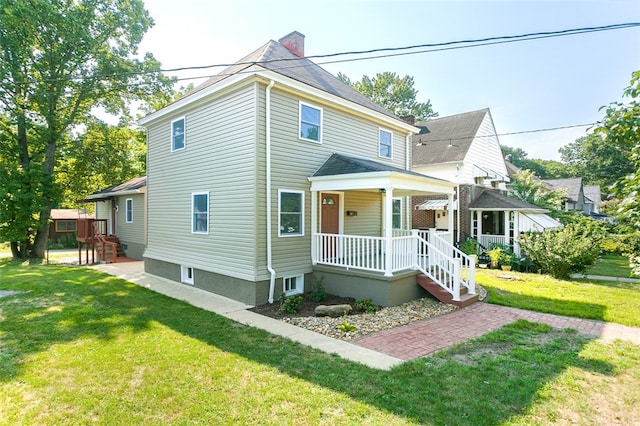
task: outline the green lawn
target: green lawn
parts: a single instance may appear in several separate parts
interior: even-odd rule
[[[624,256],[613,254],[603,254],[594,266],[588,269],[585,273],[589,275],[595,275],[626,278],[640,278],[640,277],[631,273],[631,269],[629,265],[629,259]]]
[[[568,281],[555,279],[547,275],[535,274],[526,274],[514,272],[503,272],[495,270],[477,270],[476,282],[486,288],[489,294],[488,302],[508,306],[582,318],[595,319],[627,325],[640,327],[640,284],[605,281],[576,280]]]
[[[623,341],[605,345],[582,337],[573,332],[521,321],[434,356],[405,363],[389,371],[374,370],[241,324],[116,278],[86,268],[51,266],[24,266],[0,260],[0,289],[22,292],[0,298],[0,424],[229,424],[364,425],[445,424],[456,425],[569,423],[579,419],[588,424],[630,423],[640,417],[640,347]]]

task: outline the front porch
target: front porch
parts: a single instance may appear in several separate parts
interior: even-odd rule
[[[314,271],[334,272],[325,283],[340,290],[338,294],[361,298],[373,297],[384,292],[388,293],[383,304],[398,304],[417,297],[420,291],[416,282],[416,275],[424,274],[450,294],[454,301],[460,301],[463,287],[471,294],[475,294],[474,276],[475,260],[456,249],[452,243],[453,215],[449,215],[448,232],[440,236],[434,231],[410,230],[410,197],[416,195],[445,195],[452,207],[455,184],[371,161],[342,156],[335,154],[309,180],[311,184],[311,254]],[[373,290],[377,285],[386,290]]]

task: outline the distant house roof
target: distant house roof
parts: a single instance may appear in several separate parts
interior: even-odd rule
[[[51,209],[51,219],[56,220],[70,220],[82,218],[93,218],[94,216],[86,211],[88,210],[80,209]]]
[[[425,178],[425,175],[389,165],[370,160],[347,156],[335,153],[330,156],[320,168],[314,173],[313,177],[361,173],[381,172],[388,171]],[[444,182],[448,182],[444,180],[430,177],[430,179],[438,180]]]
[[[578,201],[580,190],[582,186],[582,180],[581,176],[576,178],[555,179],[545,180],[544,181],[551,190],[559,190],[563,189],[566,190],[568,199],[574,202]]]
[[[413,136],[412,167],[458,161],[462,161],[465,157],[489,109],[485,109],[439,118],[436,118],[416,123],[416,126],[421,128],[421,132]]]
[[[235,64],[228,67],[216,75],[195,88],[180,99],[187,98],[215,84],[241,72],[248,72],[251,67],[258,66],[295,80],[370,109],[393,118],[400,119],[389,111],[375,103],[348,85],[342,82],[330,73],[310,60],[296,55],[280,42],[271,40],[259,48],[242,58]],[[302,34],[296,33],[303,38]]]
[[[146,175],[134,178],[122,183],[114,185],[110,187],[87,196],[85,199],[78,201],[83,202],[99,201],[110,199],[116,196],[127,195],[131,195],[145,192],[146,186]]]
[[[591,185],[589,186],[584,186],[583,188],[584,196],[594,203],[600,203],[602,200],[601,190],[599,185]]]
[[[470,203],[469,210],[499,211],[506,210],[533,212],[547,212],[547,210],[540,207],[520,200],[515,198],[504,195],[497,191],[488,189],[482,192],[477,198]]]
[[[505,160],[505,164],[507,171],[508,175],[512,180],[514,179],[516,174],[522,171],[522,169],[514,165],[514,164],[507,160]]]

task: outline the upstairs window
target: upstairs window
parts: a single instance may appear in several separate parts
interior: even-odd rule
[[[209,193],[192,193],[192,233],[199,234],[208,234],[209,214]]]
[[[172,151],[177,151],[185,148],[185,119],[183,116],[182,118],[172,121],[171,124]]]
[[[125,202],[125,217],[126,223],[132,223],[133,221],[133,201],[131,198],[127,198]]]
[[[317,108],[307,104],[300,102],[300,109],[299,114],[300,118],[299,129],[299,135],[300,139],[321,143],[322,109]]]
[[[392,133],[383,129],[379,129],[379,156],[385,158],[392,158]]]

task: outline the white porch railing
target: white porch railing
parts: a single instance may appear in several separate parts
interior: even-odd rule
[[[368,271],[386,273],[386,256],[391,255],[391,272],[413,269],[418,269],[452,294],[454,300],[460,300],[460,286],[466,286],[470,294],[475,294],[474,274],[475,259],[466,255],[445,240],[436,235],[434,231],[414,231],[409,235],[396,236],[392,238],[390,250],[387,250],[386,239],[382,237],[358,236],[352,235],[317,233],[312,236],[312,263]]]
[[[499,235],[481,234],[478,240],[481,245],[488,249],[489,249],[491,244],[496,244],[507,245],[507,240],[504,235]]]

